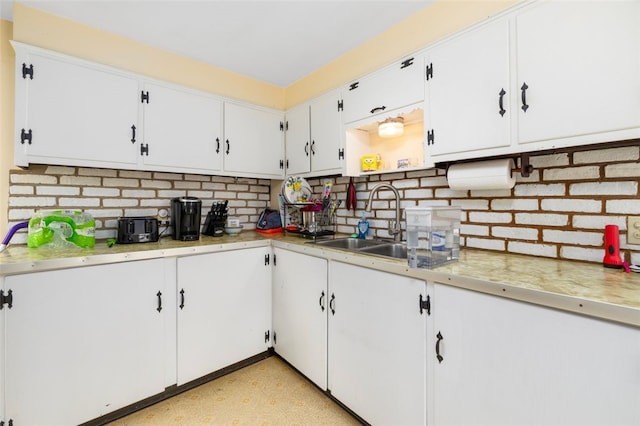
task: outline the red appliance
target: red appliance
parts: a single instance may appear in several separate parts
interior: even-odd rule
[[[615,268],[623,268],[623,261],[620,256],[619,229],[617,225],[605,225],[605,233],[604,237],[605,253],[603,261],[603,265],[606,267]]]

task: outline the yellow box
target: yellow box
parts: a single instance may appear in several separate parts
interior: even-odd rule
[[[361,167],[362,171],[377,171],[379,168],[380,160],[380,156],[378,155],[365,155],[361,157]]]

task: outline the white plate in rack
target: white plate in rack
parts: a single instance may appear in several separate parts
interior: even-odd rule
[[[312,188],[304,178],[297,176],[289,176],[282,182],[281,192],[286,202],[290,204],[302,204],[311,202]]]

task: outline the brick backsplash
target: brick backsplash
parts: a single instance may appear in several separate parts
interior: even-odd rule
[[[623,146],[572,150],[530,157],[534,170],[527,179],[518,175],[515,187],[510,190],[478,191],[456,191],[449,189],[444,169],[400,172],[355,178],[358,200],[356,212],[348,211],[344,207],[349,177],[333,176],[307,179],[316,193],[320,193],[325,180],[333,181],[333,191],[343,203],[337,212],[336,228],[339,233],[354,233],[370,190],[379,182],[389,182],[399,190],[402,198],[401,207],[454,205],[462,207],[461,244],[465,247],[562,259],[601,262],[603,257],[603,231],[606,224],[618,224],[623,255],[628,261],[631,252],[640,252],[640,245],[629,245],[626,241],[626,215],[640,215],[640,148],[637,141]],[[272,184],[280,184],[268,180],[167,173],[143,172],[52,166],[33,166],[27,170],[10,171],[9,202],[9,222],[13,223],[29,219],[37,209],[64,208],[85,210],[96,218],[96,238],[101,239],[115,237],[118,216],[156,216],[159,209],[169,208],[171,198],[186,195],[203,199],[203,220],[213,201],[229,200],[230,216],[239,218],[246,228],[253,229],[260,212],[270,204]],[[373,212],[367,213],[373,236],[388,238],[389,219],[394,217],[395,202],[390,191],[380,191],[374,199]],[[17,234],[13,242],[24,243],[26,235]]]
[[[160,209],[170,210],[170,202],[173,197],[192,196],[202,199],[202,223],[213,202],[229,200],[229,216],[239,219],[246,229],[253,229],[261,211],[270,204],[270,180],[167,173],[125,171],[69,167],[33,165],[28,170],[11,170],[9,180],[9,209],[8,216],[10,224],[27,220],[39,209],[78,209],[90,213],[96,221],[96,239],[101,240],[116,237],[117,219],[123,216],[157,216]],[[26,233],[17,233],[12,243],[26,243]]]
[[[345,210],[344,205],[337,212],[337,231],[344,233],[354,233],[370,190],[379,182],[389,182],[399,190],[402,198],[401,207],[416,206],[454,205],[462,207],[461,244],[466,247],[562,259],[567,259],[601,263],[604,255],[604,226],[609,223],[619,225],[621,249],[626,260],[630,260],[630,253],[640,251],[640,245],[629,245],[626,241],[626,215],[640,215],[639,183],[640,179],[640,148],[637,140],[623,146],[574,150],[534,156],[529,159],[535,170],[528,178],[517,176],[516,186],[510,190],[478,191],[455,191],[448,188],[445,170],[437,169],[366,176],[355,179],[358,201],[356,212]],[[367,214],[373,236],[389,239],[387,230],[390,218],[394,217],[395,204],[390,191],[382,191],[374,198],[373,211]],[[349,177],[329,177],[334,183],[334,191],[339,193],[339,199],[344,200]],[[308,180],[317,193],[326,178],[316,178]]]

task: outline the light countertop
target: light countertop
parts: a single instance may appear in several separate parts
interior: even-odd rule
[[[628,324],[640,326],[640,273],[625,273],[621,270],[605,268],[598,264],[468,249],[461,249],[459,261],[438,267],[432,270],[408,268],[406,261],[387,259],[314,245],[308,240],[296,236],[277,234],[269,237],[248,230],[237,236],[212,237],[202,236],[199,241],[185,242],[164,238],[156,243],[134,244],[122,244],[109,247],[103,242],[97,243],[93,249],[31,249],[21,245],[9,246],[6,251],[0,254],[0,276],[65,268],[165,257],[181,256],[272,245],[306,254],[403,275],[496,295]]]

